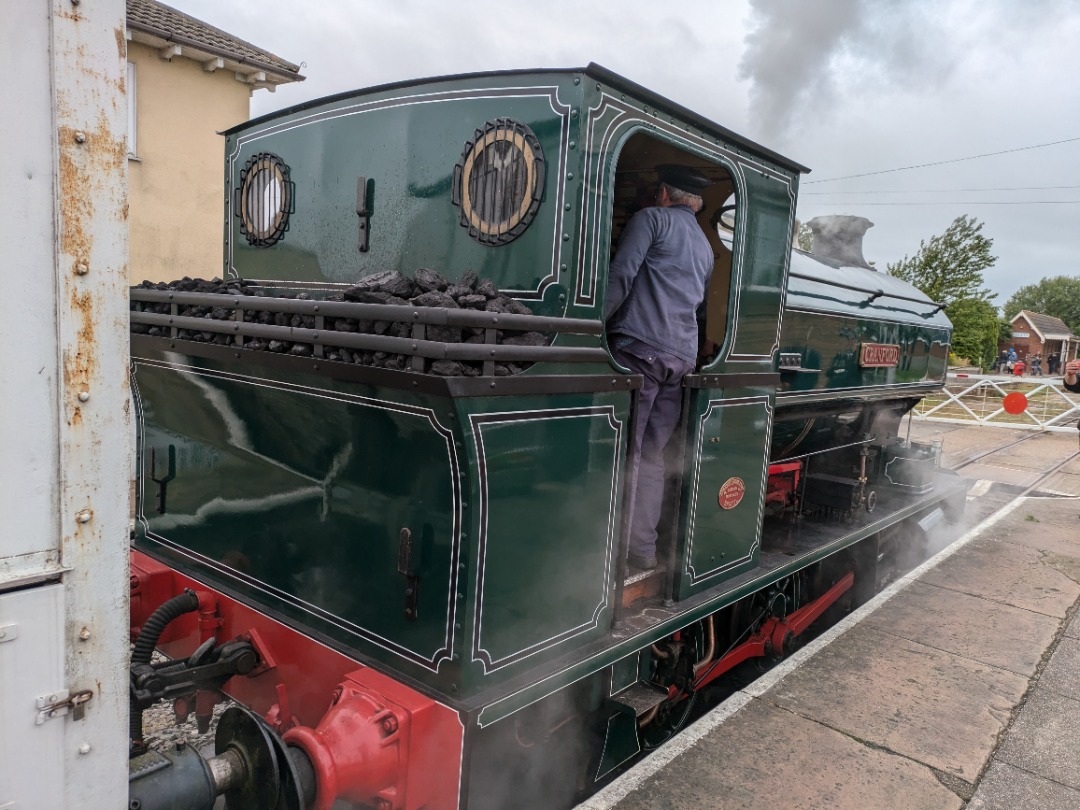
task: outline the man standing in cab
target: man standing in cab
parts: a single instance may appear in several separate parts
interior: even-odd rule
[[[628,508],[632,514],[628,560],[631,567],[649,571],[657,566],[657,527],[662,513],[665,484],[664,451],[677,425],[681,413],[682,378],[694,370],[704,325],[705,299],[714,263],[714,252],[695,216],[703,207],[702,192],[712,181],[692,167],[668,164],[657,167],[660,183],[654,206],[640,210],[628,221],[609,269],[606,303],[607,336],[614,360],[645,379],[637,401],[636,428],[631,454]]]

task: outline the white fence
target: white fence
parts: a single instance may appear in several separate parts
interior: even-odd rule
[[[913,412],[915,418],[948,423],[971,424],[1044,431],[1075,431],[1077,421],[1080,417],[1080,395],[1070,393],[1060,387],[1060,379],[1044,382],[1029,377],[1009,380],[991,377],[958,376],[950,376],[942,392],[923,399]],[[1013,414],[1006,411],[1004,404],[1005,396],[1016,393],[1024,394],[1028,405],[1021,413]]]

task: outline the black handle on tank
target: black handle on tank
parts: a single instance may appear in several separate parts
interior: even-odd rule
[[[368,185],[367,178],[358,176],[356,191],[356,213],[359,219],[358,226],[358,251],[367,252],[369,248],[369,224]]]
[[[413,622],[417,617],[418,589],[418,576],[415,571],[412,532],[407,526],[400,530],[397,572],[406,577],[405,600],[405,618]]]
[[[160,478],[156,477],[157,473],[156,464],[156,450],[151,446],[149,463],[150,467],[150,479],[158,485],[156,511],[160,514],[166,514],[166,493],[167,483],[175,478],[176,466],[176,454],[175,445],[169,444],[167,451],[167,470],[165,475]]]

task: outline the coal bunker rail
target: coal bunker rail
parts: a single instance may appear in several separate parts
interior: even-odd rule
[[[600,336],[604,325],[593,320],[420,306],[185,292],[131,288],[129,300],[133,303],[170,306],[168,313],[131,310],[130,323],[167,329],[172,340],[184,340],[181,331],[229,336],[231,344],[243,348],[247,339],[262,339],[311,346],[313,357],[324,358],[327,347],[405,355],[410,358],[409,370],[424,372],[426,359],[482,363],[482,376],[494,376],[496,363],[568,362],[572,363],[609,362],[607,351],[601,347],[497,345],[498,331],[509,331]],[[338,318],[358,321],[411,324],[411,337],[336,330],[326,320]],[[484,343],[445,342],[426,339],[427,326],[483,329]],[[269,312],[305,316],[314,319],[314,328],[255,323],[244,320],[244,312]],[[180,315],[182,307],[204,307],[229,313],[227,317]]]

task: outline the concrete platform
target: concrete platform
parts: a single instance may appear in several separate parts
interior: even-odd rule
[[[1080,561],[1080,498],[1027,497],[1015,500],[746,689],[732,697],[580,807],[590,810],[660,808],[773,810],[778,807],[833,808],[967,808],[971,810],[1050,810],[1080,807]],[[1069,456],[1049,444],[1041,449],[1048,467]],[[960,433],[968,450],[979,442]],[[1077,438],[1065,435],[1071,453]]]

